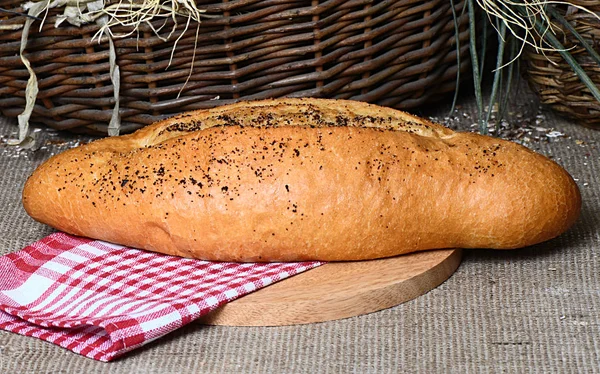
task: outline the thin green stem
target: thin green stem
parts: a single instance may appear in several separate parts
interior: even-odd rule
[[[496,66],[492,87],[488,108],[487,114],[485,122],[488,123],[491,117],[493,106],[496,101],[496,97],[498,93],[500,87],[500,83],[502,74],[501,68],[503,64],[504,58],[505,43],[506,33],[507,29],[505,24],[501,23],[499,28],[498,43],[499,43],[498,48]]]
[[[458,98],[460,83],[461,64],[460,43],[460,33],[459,22],[455,7],[454,0],[450,0],[451,8],[452,11],[455,30],[455,37],[457,60],[457,71],[454,95],[450,111],[450,115],[454,112],[456,104]]]
[[[481,31],[482,38],[480,65],[480,76],[483,77],[484,73],[484,68],[486,60],[486,54],[488,46],[488,21],[486,20],[482,17],[482,33]]]
[[[507,67],[508,71],[506,81],[504,88],[505,90],[503,99],[499,100],[499,115],[498,121],[500,122],[504,117],[508,106],[508,102],[510,97],[510,93],[512,86],[513,77],[515,70],[518,71],[519,67],[519,60],[516,60]],[[518,52],[517,44],[513,42],[509,42],[510,47],[509,52],[509,60],[513,60]]]
[[[474,85],[478,114],[480,131],[483,135],[487,133],[487,127],[483,120],[483,102],[481,92],[481,78],[479,74],[479,60],[477,52],[476,26],[475,21],[476,20],[475,13],[475,8],[473,0],[467,0],[469,19],[470,45],[470,50]]]
[[[14,11],[2,8],[0,8],[0,13],[5,13],[27,17],[38,21],[42,21],[42,18],[28,14]]]

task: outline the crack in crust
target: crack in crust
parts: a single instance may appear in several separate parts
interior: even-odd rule
[[[387,109],[383,113],[382,108],[365,103],[350,102],[342,100],[302,99],[284,99],[280,100],[267,100],[251,102],[244,102],[223,107],[186,113],[168,119],[151,126],[152,131],[143,131],[148,135],[142,146],[154,145],[179,136],[217,126],[264,127],[300,126],[315,128],[332,127],[356,127],[377,129],[381,131],[401,131],[421,136],[435,138],[446,138],[453,135],[453,131],[441,126],[400,111],[394,111]]]

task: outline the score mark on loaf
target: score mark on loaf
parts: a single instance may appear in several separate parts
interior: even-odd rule
[[[168,254],[211,260],[235,261],[358,260],[386,257],[422,250],[446,248],[518,248],[546,241],[566,231],[578,218],[582,201],[575,182],[560,165],[515,143],[471,133],[459,133],[399,111],[358,102],[316,99],[280,99],[242,103],[182,114],[124,136],[102,139],[54,156],[39,167],[28,180],[23,191],[23,207],[35,219],[65,232]]]

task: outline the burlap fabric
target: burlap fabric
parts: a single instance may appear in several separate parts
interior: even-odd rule
[[[530,121],[531,133],[521,131],[521,140],[537,151],[552,156],[576,178],[583,194],[584,206],[580,221],[571,231],[553,241],[518,251],[500,252],[477,250],[467,251],[459,269],[448,281],[422,297],[385,311],[343,320],[302,326],[241,328],[189,325],[112,363],[95,362],[36,339],[0,331],[0,373],[374,373],[420,372],[425,373],[600,373],[600,157],[598,152],[600,133],[566,121],[544,111],[536,123],[537,102],[521,90],[516,105],[508,115],[512,124]],[[22,151],[6,145],[6,138],[15,131],[14,124],[4,120],[0,122],[0,255],[16,250],[50,233],[50,229],[29,219],[20,205],[20,192],[27,175],[41,162],[55,152],[87,139],[80,136],[58,134],[45,130],[39,132],[41,148],[35,151]],[[470,98],[447,123],[469,130],[475,111]]]

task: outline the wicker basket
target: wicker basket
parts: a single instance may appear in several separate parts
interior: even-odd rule
[[[600,129],[600,104],[561,56],[558,52],[550,52],[538,53],[532,48],[527,48],[523,54],[524,68],[523,72],[533,90],[537,93],[542,103],[548,105],[557,112],[582,124],[593,128]],[[562,43],[569,51],[596,85],[600,88],[600,66],[590,57],[588,53],[578,40],[558,22],[554,22],[556,33]],[[565,18],[585,39],[596,51],[600,51],[600,23],[597,18],[590,14],[579,11],[572,12],[574,8],[563,7],[560,11]],[[570,3],[583,6],[600,15],[600,0],[569,0]]]
[[[450,1],[446,0],[241,0],[216,2],[198,0],[198,7],[217,17],[204,20],[200,25],[200,36],[195,46],[196,27],[191,27],[178,42],[173,60],[169,66],[174,37],[165,43],[145,24],[140,28],[139,37],[115,39],[121,84],[120,97],[121,133],[129,132],[175,113],[225,104],[240,100],[292,96],[354,99],[402,109],[420,106],[454,90],[458,71],[470,71],[468,52],[468,19],[466,14],[459,19],[461,66],[457,64],[455,25]],[[54,27],[55,18],[60,11],[55,9],[49,13],[40,33],[38,20],[31,28],[26,51],[38,78],[40,91],[31,119],[54,128],[105,135],[115,102],[109,72],[109,47],[105,39],[101,43],[91,38],[98,29],[97,25]],[[23,111],[28,73],[19,56],[21,31],[0,31],[0,111],[6,116],[15,117]],[[0,8],[22,13],[21,0],[0,0]],[[0,23],[24,24],[25,16],[10,15]],[[455,1],[456,11],[461,14],[464,2]],[[161,36],[166,37],[172,25],[167,23]],[[193,73],[185,85],[193,61]],[[153,27],[158,28],[164,22],[161,18]],[[114,29],[114,33],[130,31]]]

